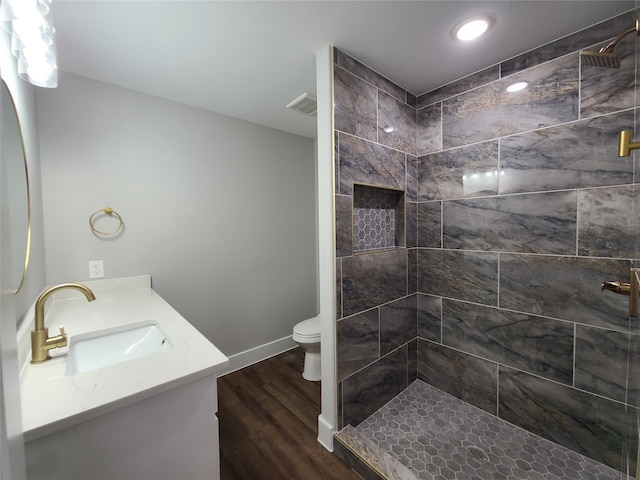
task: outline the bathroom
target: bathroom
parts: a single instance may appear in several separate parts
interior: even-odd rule
[[[42,159],[29,170],[32,187],[32,255],[26,283],[15,301],[15,310],[24,312],[44,285],[87,278],[87,261],[103,259],[106,277],[124,276],[147,272],[153,276],[154,286],[179,310],[186,310],[198,328],[216,343],[224,344],[229,354],[244,352],[250,358],[256,345],[267,345],[258,355],[263,358],[291,346],[291,326],[301,319],[313,317],[317,313],[316,274],[327,275],[316,266],[315,198],[310,187],[314,181],[314,143],[311,139],[262,128],[145,96],[104,83],[60,72],[60,84],[55,95],[36,94],[16,81],[8,84],[25,109],[37,109],[38,117],[24,116],[29,125],[23,129],[28,159]],[[127,232],[117,241],[96,241],[87,227],[87,218],[95,211],[109,204],[124,217]],[[416,302],[439,296],[457,298],[453,294],[427,290],[422,284]],[[617,296],[595,297],[622,313],[626,304]],[[242,147],[241,158],[262,158],[262,162],[222,164]],[[418,214],[434,215],[421,207],[435,207],[436,199],[413,201]],[[623,267],[596,281],[624,279]],[[211,322],[210,303],[234,306],[215,312],[216,322]],[[624,94],[623,103],[612,108],[627,111],[635,102]],[[332,391],[326,394],[326,418],[331,418]],[[174,135],[186,139],[179,147],[166,140]],[[269,282],[265,277],[276,270],[282,282]],[[265,320],[238,326],[233,323],[258,318]],[[406,346],[417,349],[421,340],[410,340]],[[255,144],[239,140],[249,137],[264,140]],[[282,209],[290,195],[299,201]],[[188,194],[192,191],[209,192],[196,198]],[[340,376],[338,389],[344,388],[346,376]],[[482,247],[448,247],[476,251]],[[612,71],[595,72],[593,80]],[[250,222],[233,222],[237,218],[251,218]],[[252,360],[238,357],[239,366]],[[226,178],[243,179],[231,185]],[[408,231],[406,247],[412,247]],[[425,243],[416,247],[434,248]],[[280,224],[278,231],[268,227]],[[555,315],[541,311],[544,317]],[[428,339],[428,334],[415,336]],[[412,203],[408,197],[408,213]]]

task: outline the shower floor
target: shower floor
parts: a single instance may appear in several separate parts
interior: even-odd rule
[[[627,477],[618,471],[512,425],[417,379],[404,391],[355,428],[355,435],[374,445],[369,450],[386,452],[400,464],[385,478],[437,480],[568,480],[619,480]]]

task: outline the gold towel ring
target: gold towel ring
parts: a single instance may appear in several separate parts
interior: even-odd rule
[[[106,207],[103,209],[101,209],[95,212],[90,216],[89,221],[90,226],[93,233],[97,235],[114,235],[122,229],[124,225],[123,221],[120,215],[110,207]],[[112,216],[118,219],[118,225],[116,229],[110,232],[106,232],[98,230],[94,225],[94,220],[97,215],[102,213],[108,216]]]

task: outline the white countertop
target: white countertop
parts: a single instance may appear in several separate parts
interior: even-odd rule
[[[59,292],[47,301],[45,323],[51,336],[58,335],[58,326],[63,325],[70,341],[74,335],[150,320],[155,321],[172,344],[172,348],[110,366],[72,376],[65,375],[67,347],[50,350],[51,360],[35,365],[30,364],[30,351],[21,370],[21,393],[24,439],[28,441],[35,439],[205,376],[214,374],[228,366],[228,358],[223,354],[152,289],[149,275],[122,279],[81,282],[94,292],[96,300],[90,303],[79,291],[67,289]],[[24,335],[29,336],[34,324],[32,319],[27,328],[21,328],[18,337],[19,349],[25,345]]]

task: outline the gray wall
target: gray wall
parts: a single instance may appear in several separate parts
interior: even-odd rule
[[[628,321],[627,298],[599,290],[602,280],[626,280],[637,256],[637,228],[640,223],[634,157],[617,158],[617,131],[636,125],[636,43],[631,39],[618,47],[623,62],[620,70],[581,66],[577,50],[602,43],[634,23],[636,11],[494,66],[420,97],[392,100],[393,90],[351,60],[349,78],[336,66],[336,100],[357,99],[358,108],[347,108],[351,123],[339,122],[342,107],[336,109],[336,127],[346,125],[358,139],[356,148],[344,149],[344,132],[338,132],[338,173],[344,174],[345,155],[369,150],[351,170],[391,171],[400,164],[379,142],[398,150],[414,136],[414,159],[405,155],[408,199],[407,286],[389,280],[403,273],[388,257],[402,252],[369,255],[372,261],[354,257],[338,258],[343,318],[338,321],[338,351],[352,343],[371,347],[352,351],[339,368],[344,423],[357,423],[412,375],[411,364],[393,352],[385,355],[386,335],[411,347],[411,339],[398,336],[409,329],[397,320],[397,298],[417,291],[416,311],[417,343],[417,377],[499,417],[611,466],[624,470],[624,450],[635,452],[636,440],[624,443],[638,413],[638,326]],[[344,255],[349,202],[337,203],[337,251]],[[385,118],[410,119],[413,106],[414,122],[402,121],[395,143],[379,135]],[[506,86],[525,80],[529,88],[516,94],[505,93]],[[383,290],[370,280],[374,271],[389,287]],[[353,92],[340,98],[339,92],[346,84]],[[385,320],[385,308],[394,313],[393,321]],[[345,178],[339,177],[340,189],[344,189]],[[368,168],[375,162],[385,167]]]
[[[62,72],[57,90],[39,89],[37,96],[38,122],[41,148],[48,284],[88,279],[88,261],[103,259],[106,278],[151,273],[154,289],[228,356],[290,335],[294,323],[316,315],[316,258],[314,152],[313,140],[208,112]],[[90,232],[88,221],[90,214],[110,205],[125,221],[125,232],[113,237],[98,237]]]

